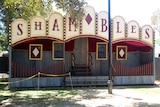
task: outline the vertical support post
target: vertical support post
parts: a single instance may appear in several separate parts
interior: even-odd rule
[[[73,90],[73,86],[71,77],[71,73],[69,71],[69,77],[72,90]]]
[[[66,38],[66,32],[64,30],[63,35],[63,45],[64,43],[63,48],[63,59],[64,69],[62,69],[66,72],[64,73],[68,72],[66,69],[66,57],[65,52]],[[64,24],[63,29],[66,29],[66,18],[64,16],[63,21],[63,26]]]
[[[110,0],[108,0],[108,29],[109,43],[109,50],[108,59],[109,57],[108,62],[109,60],[108,66],[109,70],[108,68],[109,72],[108,88],[108,93],[111,94],[112,94],[112,89],[113,85],[112,78],[112,47],[111,34],[111,22],[110,9]]]
[[[12,48],[9,44],[9,81],[10,83],[10,79],[12,75]],[[9,86],[10,88],[10,85]]]
[[[156,80],[156,69],[155,62],[156,64],[155,59],[155,48],[153,48],[153,69],[154,73],[153,71],[154,75],[153,73],[154,77],[154,81]],[[155,36],[155,30],[154,32],[154,38]],[[154,44],[155,46],[155,43]],[[154,82],[153,82],[153,83],[154,83]]]
[[[8,81],[10,82],[11,81],[12,71],[12,52],[11,39],[11,35],[12,37],[11,32],[11,24],[9,24],[9,39],[8,37],[9,41],[8,40],[9,43],[8,48],[9,54],[8,59],[9,57],[8,61],[10,62],[8,62],[9,72],[9,77]],[[8,84],[9,89],[10,88],[10,84]]]
[[[39,91],[39,87],[40,79],[40,72],[38,72],[38,82],[37,80],[38,84],[38,89]]]
[[[62,73],[66,73],[67,72],[66,65],[66,61],[65,48],[65,40],[63,43],[63,63],[64,67],[63,65],[64,69],[63,67],[64,72]]]

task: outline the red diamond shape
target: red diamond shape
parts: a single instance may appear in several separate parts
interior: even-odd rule
[[[89,26],[90,22],[91,24],[92,18],[89,13],[85,19]]]

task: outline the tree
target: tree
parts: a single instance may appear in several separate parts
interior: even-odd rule
[[[159,33],[158,37],[159,36],[158,39],[155,40],[155,43],[158,45],[160,45],[160,10],[158,9],[153,13],[153,17],[152,15],[151,20],[154,30],[158,31],[158,35]]]
[[[154,29],[158,31],[160,35],[160,10],[158,8],[158,10],[154,12],[152,18],[151,16],[151,21],[154,26]]]
[[[8,47],[7,48],[8,45],[8,41],[7,43],[8,38],[7,40],[7,34],[2,34],[0,37],[0,53],[2,51],[6,51]]]
[[[1,0],[0,3],[1,7],[0,12],[1,10],[1,21],[4,25],[3,28],[7,33],[7,28],[10,22],[17,18],[22,18],[26,20],[29,20],[32,16],[39,15],[46,17],[51,11],[52,9],[52,0]],[[2,25],[1,28],[2,30]]]
[[[85,14],[84,15],[84,10],[83,6],[84,6],[88,3],[83,0],[79,1],[81,0],[54,0],[56,3],[56,7],[59,9],[61,9],[65,12],[69,13],[71,17],[71,18],[79,20],[81,20]]]
[[[1,51],[5,49],[7,49],[8,45],[8,36],[5,35],[8,35],[8,28],[10,22],[17,18],[22,18],[26,20],[29,20],[32,16],[37,15],[47,16],[52,9],[51,4],[52,6],[52,0],[0,0],[0,45],[1,43],[0,48]]]
[[[0,36],[5,36],[3,35],[8,34],[8,29],[9,23],[17,18],[22,18],[26,20],[28,20],[33,16],[40,15],[38,16],[43,16],[47,18],[53,11],[53,3],[55,3],[58,9],[62,9],[64,12],[68,12],[72,18],[77,18],[75,19],[81,20],[84,15],[83,5],[87,4],[84,0],[80,1],[81,0],[0,0]],[[6,40],[3,41],[6,42]]]
[[[56,5],[58,9],[62,9],[64,12],[68,12],[71,16],[73,18],[79,19],[80,20],[84,16],[84,12],[83,7],[86,3],[87,4],[84,0],[81,1],[77,0],[54,0],[56,2],[53,2],[53,0],[4,0],[0,0],[0,9],[1,15],[0,13],[1,22],[4,23],[5,28],[4,26],[3,28],[5,29],[7,28],[9,23],[15,19],[18,18],[22,18],[26,20],[28,20],[33,16],[39,15],[41,16],[48,17],[53,10],[52,5],[54,3],[56,3]],[[2,25],[1,27],[2,29]]]

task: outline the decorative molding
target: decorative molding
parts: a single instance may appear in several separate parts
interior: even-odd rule
[[[116,49],[116,59],[119,60],[127,60],[127,50],[128,52],[127,46],[117,46]]]
[[[42,54],[43,50],[43,45],[41,44],[29,44],[29,60],[42,60],[42,56],[43,52]]]

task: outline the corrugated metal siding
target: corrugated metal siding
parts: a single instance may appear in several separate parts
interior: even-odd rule
[[[143,85],[148,84],[146,85],[150,84],[154,84],[154,82],[155,80],[153,75],[143,76],[144,75],[140,76],[115,76],[114,81],[114,85],[137,85],[135,84],[140,85],[145,84]]]
[[[13,61],[12,64],[12,69],[11,76],[14,77],[28,77],[33,75],[39,72],[41,72],[51,74],[57,74],[64,73],[64,65],[63,60],[52,60],[51,52],[43,52],[43,57],[42,59],[44,60],[29,60],[28,53],[28,51],[19,50],[15,50],[13,53],[12,60]]]
[[[55,87],[60,86],[64,86],[64,77],[53,77],[55,78],[51,77],[40,77],[39,79],[37,78],[33,78],[26,81],[14,83],[13,84],[9,84],[9,87],[12,88],[14,87],[15,88],[27,87],[31,87],[38,88],[38,84],[40,88],[41,87],[50,87],[57,86]],[[13,82],[25,79],[26,78],[10,78],[9,81],[12,82]]]
[[[156,79],[159,80],[160,80],[160,58],[155,58],[155,71]]]
[[[115,63],[113,63],[113,68],[114,66],[115,71],[113,71],[113,75],[116,76],[133,76],[148,75],[154,75],[153,64],[153,62],[151,62],[147,64],[141,66],[135,67],[129,67],[123,66],[119,64],[118,65],[115,61]]]

